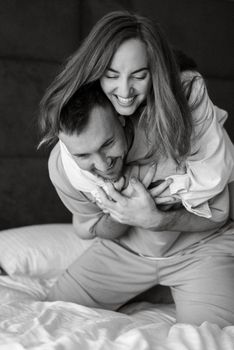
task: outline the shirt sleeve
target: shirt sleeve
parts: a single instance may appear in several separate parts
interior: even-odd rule
[[[185,208],[189,211],[204,217],[211,218],[212,216],[208,201],[221,192],[222,192],[226,185],[233,177],[234,162],[233,159],[233,146],[228,136],[223,127],[223,124],[227,117],[227,112],[215,106],[210,99],[208,95],[204,80],[199,74],[193,83],[189,101],[189,105],[191,109],[194,128],[192,139],[191,153],[187,158],[185,163],[186,167],[186,173],[182,175],[177,175],[166,177],[174,179],[170,187],[171,195],[179,195]]]
[[[64,171],[61,159],[60,150],[58,143],[52,151],[50,155],[48,164],[49,170],[49,175],[52,182],[59,196],[63,203],[67,208],[73,215],[73,224],[76,231],[80,238],[87,239],[91,239],[96,236],[95,231],[95,227],[97,223],[102,217],[104,215],[100,208],[96,204],[92,202],[91,195],[82,192],[75,189],[70,183]]]

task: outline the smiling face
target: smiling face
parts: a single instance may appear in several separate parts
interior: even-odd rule
[[[147,54],[145,44],[138,39],[130,39],[122,43],[114,55],[112,60],[104,75],[100,80],[101,86],[104,92],[110,100],[118,113],[125,116],[132,115],[146,98],[151,86],[151,79],[148,64]]]
[[[91,110],[88,122],[87,124],[80,134],[75,133],[69,134],[62,131],[59,134],[59,138],[66,146],[73,158],[81,169],[88,171],[94,174],[111,181],[115,181],[119,179],[122,173],[124,161],[127,151],[127,143],[124,130],[118,118],[114,113],[110,106],[103,107],[97,106]]]

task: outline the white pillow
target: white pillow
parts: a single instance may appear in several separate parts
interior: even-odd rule
[[[92,240],[81,240],[76,234],[71,224],[47,224],[45,225],[38,225],[28,226],[0,231],[0,266],[10,275],[24,275],[50,277],[56,276],[64,270],[91,245]]]

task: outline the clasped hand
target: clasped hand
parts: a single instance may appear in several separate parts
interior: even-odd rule
[[[151,227],[155,221],[155,217],[163,214],[163,211],[159,210],[158,205],[163,204],[170,206],[175,203],[175,199],[170,195],[169,186],[172,181],[169,179],[164,181],[159,185],[151,189],[148,189],[155,176],[156,170],[156,165],[154,165],[149,168],[141,183],[136,177],[131,178],[127,187],[120,192],[116,189],[112,183],[108,182],[106,183],[105,190],[100,187],[97,189],[98,195],[98,199],[97,204],[104,212],[109,214],[114,220],[124,224],[146,228],[146,229]]]

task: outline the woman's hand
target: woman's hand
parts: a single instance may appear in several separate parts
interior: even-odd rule
[[[154,199],[156,204],[159,205],[163,205],[165,209],[166,207],[169,208],[168,206],[174,205],[176,203],[181,203],[181,199],[177,196],[177,197],[172,196],[170,192],[169,186],[172,182],[172,179],[164,180],[158,180],[154,182],[153,179],[155,178],[157,167],[156,163],[155,163],[150,167],[149,167],[146,173],[143,178],[138,178],[138,179],[144,186],[149,192]],[[127,188],[121,191],[122,194],[128,197],[131,197],[132,187],[130,184]],[[114,183],[115,188],[120,191],[116,186]]]
[[[151,195],[154,199],[156,204],[159,205],[163,206],[165,208],[169,208],[169,206],[173,206],[175,204],[181,204],[181,198],[178,196],[172,196],[170,193],[169,185],[172,183],[172,179],[168,179],[166,180],[162,180],[156,184],[155,183],[151,183],[149,188],[148,189]]]

